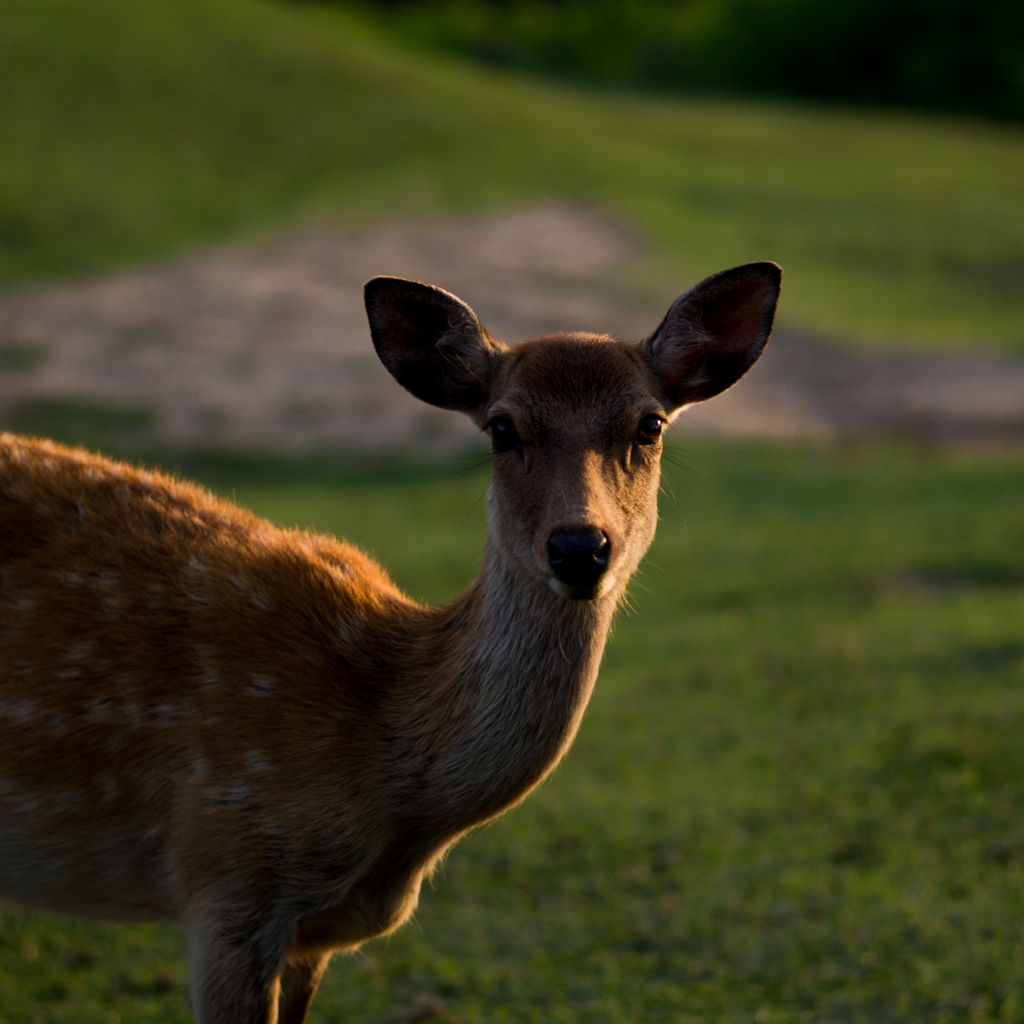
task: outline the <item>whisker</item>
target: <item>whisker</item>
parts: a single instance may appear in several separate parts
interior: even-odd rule
[[[467,511],[463,521],[462,525],[465,526],[470,516],[481,500],[483,498],[488,494],[489,485],[481,492]]]
[[[490,464],[491,458],[491,452],[473,452],[460,455],[447,455],[443,457],[447,460],[464,463],[456,468],[449,467],[445,469],[443,475],[451,477],[473,472],[486,465]]]

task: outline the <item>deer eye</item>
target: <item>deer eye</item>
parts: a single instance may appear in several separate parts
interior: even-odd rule
[[[514,424],[508,419],[504,417],[498,417],[489,424],[489,428],[492,438],[494,450],[499,453],[504,453],[521,447],[522,443]]]
[[[656,415],[647,415],[642,418],[638,427],[637,442],[641,445],[652,445],[656,443],[661,435],[664,424],[663,418]]]

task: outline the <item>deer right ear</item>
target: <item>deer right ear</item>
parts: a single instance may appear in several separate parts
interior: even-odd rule
[[[472,414],[485,402],[496,359],[505,347],[488,335],[470,307],[452,294],[430,285],[394,277],[375,277],[365,285],[365,302],[373,343],[382,362],[399,383],[418,398],[432,405]]]
[[[733,268],[711,276],[677,299],[656,331],[642,346],[653,367],[672,410],[714,397],[738,381],[760,356],[770,336],[781,285],[782,269],[773,262],[756,262]]]

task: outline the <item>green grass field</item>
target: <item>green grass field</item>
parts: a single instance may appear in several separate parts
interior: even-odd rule
[[[400,50],[349,14],[275,0],[4,0],[0,19],[0,284],[64,276],[163,255],[196,244],[328,213],[353,227],[385,217],[487,211],[545,197],[606,209],[633,225],[649,244],[661,270],[686,283],[748,259],[776,259],[788,270],[781,320],[846,340],[894,344],[982,344],[1024,352],[1024,129],[948,119],[713,99],[667,100],[576,91]]]
[[[689,441],[667,481],[660,532],[610,644],[601,678],[576,745],[562,767],[524,806],[460,844],[424,895],[415,923],[355,956],[336,959],[317,1000],[313,1021],[381,1024],[425,991],[444,999],[447,1021],[586,1022],[1009,1022],[1024,1021],[1024,525],[1024,457],[941,453],[880,445],[815,450],[721,446]],[[347,536],[378,555],[410,593],[434,601],[450,599],[470,580],[479,559],[486,472],[385,472],[347,478],[317,466],[268,469],[208,463],[201,474],[223,492],[285,524],[311,525]],[[187,1022],[182,941],[173,929],[71,924],[5,913],[0,924],[0,1022]]]
[[[539,1022],[1024,1022],[1024,518],[1024,455],[944,453],[878,444],[813,449],[718,445],[699,441],[671,467],[659,535],[611,642],[593,703],[568,761],[523,807],[457,846],[409,928],[334,964],[316,1003],[313,1021],[382,1024],[424,992],[443,998],[448,1022]],[[401,51],[348,14],[265,0],[5,0],[0,6],[0,286],[78,275],[327,215],[354,231],[388,218],[489,212],[548,197],[603,209],[631,224],[651,246],[651,270],[687,281],[748,259],[775,258],[787,268],[781,321],[858,344],[993,345],[1024,354],[1024,129],[946,119],[706,98],[671,100],[578,91]],[[381,469],[348,476],[325,464],[208,460],[184,467],[266,516],[342,534],[375,552],[414,596],[443,602],[467,584],[480,557],[486,472]],[[0,911],[0,1024],[187,1022],[183,939],[176,930],[52,921]],[[85,405],[73,415],[110,434],[118,428]]]

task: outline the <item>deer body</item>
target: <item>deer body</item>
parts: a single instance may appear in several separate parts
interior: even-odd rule
[[[775,265],[757,263],[713,278],[643,346],[590,335],[558,335],[509,349],[487,336],[467,306],[440,290],[396,279],[374,279],[366,299],[377,352],[399,381],[426,401],[470,413],[495,441],[489,534],[480,575],[452,605],[431,610],[411,602],[357,549],[329,538],[278,529],[196,487],[45,442],[0,435],[0,895],[30,907],[81,915],[182,921],[188,933],[193,1004],[199,1024],[302,1022],[329,955],[399,926],[415,907],[422,878],[460,834],[517,803],[550,771],[572,741],[591,691],[614,608],[655,530],[660,427],[678,408],[727,387],[754,361],[766,342],[779,284]]]

